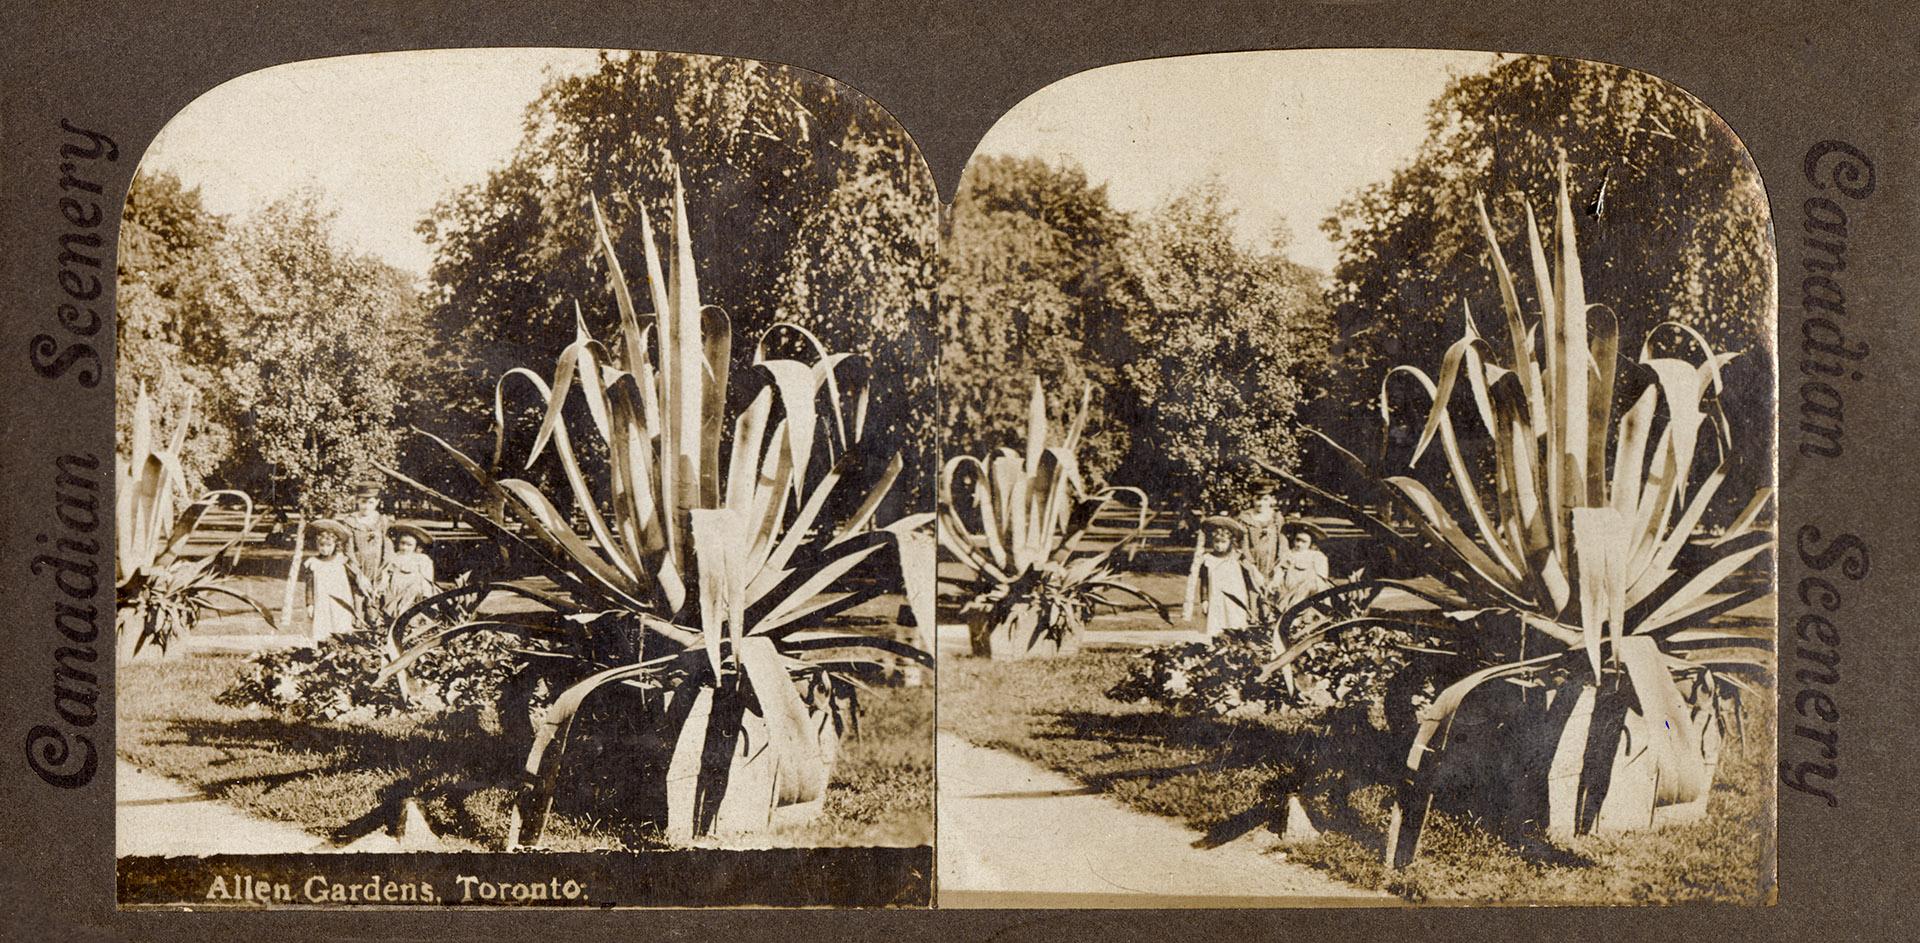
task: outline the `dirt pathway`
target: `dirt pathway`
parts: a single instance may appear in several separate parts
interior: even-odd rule
[[[292,825],[260,819],[203,794],[195,787],[140,770],[124,762],[116,763],[116,851],[119,856],[137,855],[196,856],[226,853],[279,854],[328,851],[323,840]]]
[[[1393,904],[1392,897],[1351,887],[1309,867],[1266,853],[1250,838],[1213,849],[1193,847],[1201,835],[1167,819],[1136,812],[1061,775],[1004,752],[975,746],[949,733],[938,734],[938,869],[939,907],[1017,906],[1169,907],[1168,897],[1186,898],[1177,905],[1230,907]]]

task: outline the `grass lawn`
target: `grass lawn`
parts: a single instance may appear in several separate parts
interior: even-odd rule
[[[468,715],[394,716],[357,724],[288,719],[260,709],[230,709],[212,700],[247,669],[244,655],[205,654],[123,664],[118,675],[118,753],[122,761],[189,784],[252,814],[297,825],[317,835],[354,837],[386,824],[405,797],[419,798],[436,833],[454,849],[495,850],[504,844],[512,785],[525,758],[526,744],[507,744]],[[932,689],[879,687],[862,698],[861,736],[847,739],[832,778],[824,813],[817,821],[770,836],[777,845],[917,845],[931,842],[933,811]],[[543,842],[554,850],[639,849],[663,846],[653,829],[568,799],[563,788]]]
[[[1506,840],[1463,822],[1436,815],[1422,841],[1421,858],[1398,874],[1381,866],[1390,790],[1379,773],[1403,759],[1405,744],[1327,744],[1310,725],[1284,714],[1231,718],[1171,715],[1156,707],[1114,702],[1103,693],[1124,676],[1132,654],[1115,651],[1090,651],[1069,659],[1000,662],[964,657],[942,659],[939,727],[982,746],[1004,749],[1072,776],[1143,812],[1181,820],[1221,844],[1269,823],[1279,796],[1298,789],[1322,827],[1322,839],[1287,851],[1291,860],[1309,863],[1359,886],[1384,889],[1411,899],[1560,903],[1760,902],[1773,886],[1771,724],[1748,723],[1749,739],[1728,744],[1706,818],[1697,823],[1615,838],[1584,836],[1566,846]]]

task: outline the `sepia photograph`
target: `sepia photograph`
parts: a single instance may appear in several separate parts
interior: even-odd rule
[[[923,4],[454,6],[253,2],[17,7],[14,82],[0,91],[8,394],[0,399],[10,657],[9,925],[24,939],[457,938],[946,940],[1608,938],[1644,925],[1732,940],[1909,939],[1920,779],[1909,772],[1920,638],[1901,629],[1920,599],[1901,552],[1920,520],[1909,319],[1919,101],[1903,81],[1920,12],[1898,5],[1528,3],[1504,11],[1347,4]]]
[[[122,906],[414,905],[928,906],[932,895],[934,658],[935,282],[939,206],[930,175],[903,129],[869,99],[814,72],[750,60],[644,52],[505,48],[386,53],[279,65],[220,84],[175,116],[142,157],[125,206],[118,253],[116,830]]]
[[[967,165],[940,242],[938,871],[940,907],[1226,907],[1445,904],[1771,904],[1775,891],[1775,258],[1765,194],[1747,151],[1709,107],[1660,77],[1598,62],[1488,53],[1374,49],[1234,53],[1132,62],[1079,73],[1032,94],[993,125]]]

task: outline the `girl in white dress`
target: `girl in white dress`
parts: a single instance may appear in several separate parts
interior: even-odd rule
[[[360,587],[347,555],[343,550],[345,528],[334,521],[320,521],[313,525],[315,532],[315,553],[304,562],[302,568],[311,628],[311,637],[315,644],[335,634],[352,631],[355,626],[356,599],[360,596]]]
[[[396,618],[408,609],[438,592],[433,561],[421,548],[431,543],[431,537],[422,529],[414,525],[402,524],[394,527],[391,532],[394,549],[377,581],[377,591],[382,609],[389,618]],[[405,627],[396,627],[403,636]]]
[[[1207,619],[1204,633],[1210,641],[1227,630],[1247,627],[1251,620],[1250,607],[1261,582],[1259,574],[1248,566],[1236,544],[1236,529],[1230,526],[1216,525],[1208,528],[1206,550],[1196,553],[1189,576],[1182,618],[1192,620],[1196,603],[1202,600],[1201,588],[1204,583],[1204,605]]]

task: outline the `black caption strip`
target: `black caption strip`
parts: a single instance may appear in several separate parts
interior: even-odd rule
[[[611,907],[615,906],[926,907],[931,901],[932,848],[802,848],[746,851],[694,850],[640,854],[573,853],[490,855],[414,853],[378,854],[225,855],[194,857],[125,856],[118,861],[119,902],[124,907],[247,909],[299,907]]]

